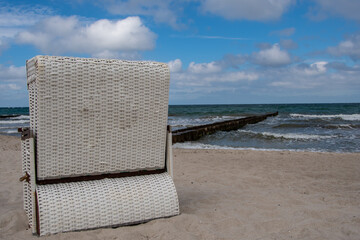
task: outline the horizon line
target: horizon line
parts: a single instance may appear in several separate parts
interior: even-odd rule
[[[197,105],[282,105],[301,104],[344,104],[360,104],[360,102],[311,102],[305,103],[297,102],[293,102],[291,103],[192,103],[184,104],[186,103],[172,104],[168,104],[168,106],[184,106],[188,105],[192,106]],[[17,107],[11,106],[7,106],[9,107],[4,106],[0,106],[0,108],[27,108],[30,106],[15,106]]]

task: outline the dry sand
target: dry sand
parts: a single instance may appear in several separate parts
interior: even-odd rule
[[[313,153],[303,152],[279,152],[216,150],[192,150],[174,149],[175,182],[179,196],[181,215],[170,218],[154,220],[144,224],[134,226],[57,234],[41,239],[182,239],[355,239],[360,240],[360,154]],[[22,185],[18,180],[21,174],[20,138],[0,136],[0,239],[39,239],[27,229],[26,217],[22,207]]]

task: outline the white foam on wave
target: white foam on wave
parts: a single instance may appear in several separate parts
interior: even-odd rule
[[[327,125],[330,127],[340,129],[354,129],[354,126],[350,124],[339,124],[337,125],[333,124],[329,124],[331,125]]]
[[[2,120],[1,119],[0,124],[17,124],[28,123],[31,121],[29,120]]]
[[[292,139],[298,140],[305,139],[303,140],[322,139],[326,139],[334,137],[332,136],[315,135],[309,134],[289,133],[280,133],[262,132],[256,132],[248,130],[238,130],[238,132],[241,132],[255,134],[277,138]]]
[[[6,131],[0,131],[2,133],[10,134],[17,133],[19,132],[16,130],[8,130]]]
[[[183,118],[169,117],[168,124],[174,127],[187,127],[196,126],[214,123],[217,122],[224,121],[241,118],[241,116],[211,116],[213,117],[193,118]]]
[[[242,147],[235,147],[223,146],[206,144],[194,142],[185,142],[183,143],[177,143],[173,145],[173,148],[180,149],[205,149],[224,150],[245,150],[264,151],[283,151],[302,152],[327,152],[314,149],[281,149],[267,148],[269,149],[264,148],[260,148]]]
[[[291,117],[298,118],[314,119],[316,118],[327,119],[340,118],[347,121],[360,121],[360,114],[346,114],[328,115],[319,115],[313,114],[315,115],[307,114],[290,114]]]

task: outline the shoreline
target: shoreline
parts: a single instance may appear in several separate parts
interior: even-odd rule
[[[201,151],[208,152],[210,151],[215,153],[216,152],[223,153],[235,151],[233,152],[255,152],[276,153],[281,153],[279,154],[288,153],[297,153],[302,154],[300,153],[319,154],[326,154],[347,155],[352,155],[357,156],[358,154],[360,158],[360,152],[345,152],[315,151],[300,150],[278,149],[250,149],[242,148],[244,149],[230,148],[205,148],[179,148],[173,147],[173,151],[179,150],[180,151]]]
[[[56,234],[46,237],[46,239],[128,239],[330,239],[360,239],[360,196],[359,192],[360,180],[360,153],[324,153],[277,151],[229,150],[199,149],[174,149],[174,181],[179,198],[181,215],[173,217],[153,220],[143,224],[114,228],[104,228],[92,230]],[[27,227],[26,215],[23,209],[22,184],[18,180],[21,175],[20,137],[0,135],[0,223],[0,239],[37,239]]]
[[[330,151],[310,150],[302,149],[279,149],[251,148],[241,148],[229,147],[225,147],[214,145],[207,145],[209,146],[204,148],[188,147],[178,147],[173,145],[173,149],[193,150],[219,150],[238,151],[250,151],[269,152],[293,152],[312,153],[326,153],[345,154],[360,154],[360,152],[350,152]]]
[[[203,148],[189,147],[179,147],[175,145],[177,144],[173,144],[173,149],[188,150],[213,150],[218,151],[222,150],[233,151],[249,151],[270,152],[290,152],[311,153],[324,153],[345,154],[360,154],[360,152],[350,152],[330,151],[321,151],[315,150],[309,151],[311,150],[295,149],[269,149],[263,148],[265,149],[259,148],[241,148],[229,147],[225,147],[214,145],[205,145],[208,146]],[[0,137],[8,137],[20,139],[20,136],[16,136],[10,135],[0,134]],[[179,144],[184,144],[182,143],[176,143]]]

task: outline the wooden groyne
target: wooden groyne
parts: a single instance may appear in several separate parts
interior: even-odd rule
[[[11,117],[18,117],[21,115],[15,114],[13,115],[0,115],[0,119],[10,118]]]
[[[191,127],[189,128],[176,130],[172,132],[172,140],[173,144],[180,142],[190,141],[194,141],[199,139],[204,136],[212,134],[218,131],[229,131],[238,129],[248,124],[254,124],[262,121],[270,117],[277,116],[278,112],[268,114],[252,116],[238,119],[219,122],[198,126]]]

